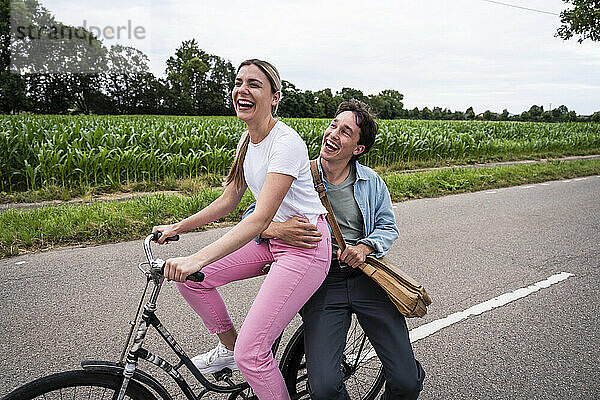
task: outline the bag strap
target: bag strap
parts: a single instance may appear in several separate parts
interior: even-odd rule
[[[326,219],[330,226],[339,248],[344,251],[346,247],[346,244],[334,214],[332,207],[326,194],[326,188],[321,178],[317,164],[317,160],[311,160],[310,165],[314,186],[324,207],[325,207],[328,212]]]
[[[324,207],[325,207],[328,212],[326,219],[330,226],[339,248],[344,251],[346,247],[346,244],[336,219],[330,202],[326,194],[326,188],[321,178],[317,164],[317,160],[311,160],[310,165],[314,186]],[[371,276],[374,271],[368,272],[368,264],[362,263],[357,267],[362,271]]]

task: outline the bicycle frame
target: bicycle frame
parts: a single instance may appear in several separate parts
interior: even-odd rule
[[[179,387],[188,399],[200,399],[207,393],[211,392],[226,393],[243,390],[249,386],[245,383],[238,385],[234,384],[226,374],[222,376],[223,380],[231,385],[231,388],[225,388],[214,384],[207,379],[196,367],[175,339],[159,320],[155,313],[155,304],[149,302],[145,308],[133,344],[128,353],[127,360],[123,370],[125,378],[132,378],[139,359],[143,359],[152,363],[160,368],[173,378]],[[156,329],[158,333],[180,360],[178,364],[173,366],[158,355],[154,354],[143,347],[143,342],[150,326]],[[186,366],[192,374],[204,388],[197,397],[189,385],[178,371],[182,364]],[[155,286],[153,293],[160,290],[160,286]]]
[[[231,380],[231,371],[226,370],[214,374],[217,381],[225,382],[228,386],[220,386],[211,382],[199,371],[185,352],[155,314],[157,307],[156,303],[164,280],[162,273],[164,261],[153,258],[150,246],[153,235],[149,235],[144,241],[144,248],[148,261],[140,264],[139,268],[147,277],[148,283],[153,282],[154,286],[148,301],[144,307],[133,343],[130,348],[131,336],[139,315],[139,308],[134,321],[130,322],[131,328],[124,346],[123,353],[118,364],[95,361],[83,361],[81,366],[85,369],[108,370],[113,374],[117,373],[124,377],[123,381],[117,400],[123,399],[131,378],[149,386],[168,399],[170,396],[164,387],[154,378],[148,374],[137,369],[139,359],[143,359],[157,366],[168,374],[177,384],[188,399],[193,400],[200,399],[209,392],[238,394],[243,398],[247,398],[242,392],[250,386],[245,382],[237,384]],[[143,347],[144,340],[148,332],[149,327],[155,328],[158,333],[180,360],[178,364],[174,366],[158,355],[154,354]],[[178,371],[184,365],[204,388],[198,395],[194,394],[190,386]],[[272,350],[274,354],[277,350],[281,339],[281,335],[274,344]],[[149,265],[149,270],[143,270],[142,265]],[[126,363],[123,362],[123,356],[127,352]],[[140,305],[142,304],[146,291],[144,291]]]
[[[249,399],[256,398],[248,383],[236,376],[228,369],[213,373],[214,381],[201,373],[174,338],[156,316],[156,303],[164,281],[162,273],[165,262],[159,259],[154,259],[150,250],[150,242],[154,235],[149,235],[143,243],[148,261],[139,264],[139,268],[147,278],[146,286],[143,292],[134,319],[129,323],[130,327],[119,362],[83,360],[80,365],[88,373],[82,374],[80,370],[74,371],[66,371],[42,377],[28,383],[14,390],[5,398],[16,400],[38,398],[46,398],[45,394],[63,395],[63,389],[75,395],[77,388],[84,387],[88,388],[90,397],[94,389],[100,389],[102,397],[109,388],[114,395],[110,398],[122,400],[129,389],[134,398],[145,398],[153,395],[164,400],[173,400],[171,394],[154,376],[137,368],[140,359],[148,361],[163,370],[172,378],[188,400],[200,400],[208,393],[228,394],[228,400]],[[304,348],[304,328],[302,324],[292,335],[281,358],[279,366],[292,399],[304,399],[308,394],[307,377]],[[363,362],[376,358],[376,354],[355,318],[350,343],[346,337],[347,344],[343,354],[340,367],[344,373],[344,381],[357,374]],[[365,379],[353,379],[353,393],[357,393],[362,400],[373,400],[380,390],[384,382],[382,366],[367,366]],[[144,348],[144,341],[150,327],[154,328],[177,356],[179,360],[175,366],[171,364],[161,357]],[[179,371],[182,366],[186,367],[197,381],[192,389]],[[282,336],[280,335],[271,348],[273,355],[277,352]],[[154,286],[148,297],[148,286],[152,282]],[[202,275],[195,275],[193,279],[202,280]],[[203,390],[195,387],[196,383],[203,386]],[[147,270],[141,267],[144,265],[150,266]],[[194,391],[200,392],[195,396]]]

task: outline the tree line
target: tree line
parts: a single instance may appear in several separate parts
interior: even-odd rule
[[[166,62],[165,78],[157,77],[149,71],[149,58],[137,48],[115,45],[108,48],[95,36],[84,28],[68,26],[56,20],[54,16],[36,0],[4,0],[0,0],[0,112],[9,114],[23,112],[50,114],[162,114],[185,115],[235,115],[230,93],[235,77],[235,69],[230,61],[203,51],[195,39],[184,41]],[[500,114],[489,111],[476,115],[471,107],[464,111],[454,111],[441,107],[404,109],[403,96],[398,90],[386,89],[377,94],[365,95],[361,90],[345,87],[335,93],[329,88],[316,91],[302,90],[284,79],[278,115],[285,117],[330,118],[340,102],[353,98],[366,102],[381,119],[470,120],[502,120],[559,122],[574,121],[600,121],[600,111],[584,118],[564,105],[546,112],[542,106],[533,105],[528,111],[515,115],[505,110]],[[40,35],[56,35],[58,31],[76,33],[81,40],[39,40]],[[38,37],[17,40],[26,30],[34,30]],[[11,28],[11,23],[20,27],[18,32]]]

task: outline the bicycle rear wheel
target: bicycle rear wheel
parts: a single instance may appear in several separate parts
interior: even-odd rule
[[[55,374],[43,377],[19,387],[9,394],[2,398],[2,400],[24,400],[43,399],[47,400],[62,399],[80,399],[99,400],[116,399],[121,386],[122,377],[108,374],[81,370],[75,370]],[[156,400],[155,396],[145,387],[134,381],[130,381],[126,392],[125,399],[132,400]]]
[[[340,367],[344,374],[344,382],[351,399],[356,400],[372,400],[376,398],[384,383],[383,367],[372,346],[361,327],[355,315],[353,315],[346,341],[346,345]],[[282,372],[292,400],[305,400],[310,398],[307,386],[307,376],[304,349],[304,328],[302,325],[293,335],[280,363]]]

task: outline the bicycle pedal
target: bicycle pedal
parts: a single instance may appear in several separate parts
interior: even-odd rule
[[[213,373],[213,375],[216,381],[224,381],[227,379],[231,379],[233,371],[229,368],[224,368],[224,369],[217,372]]]

